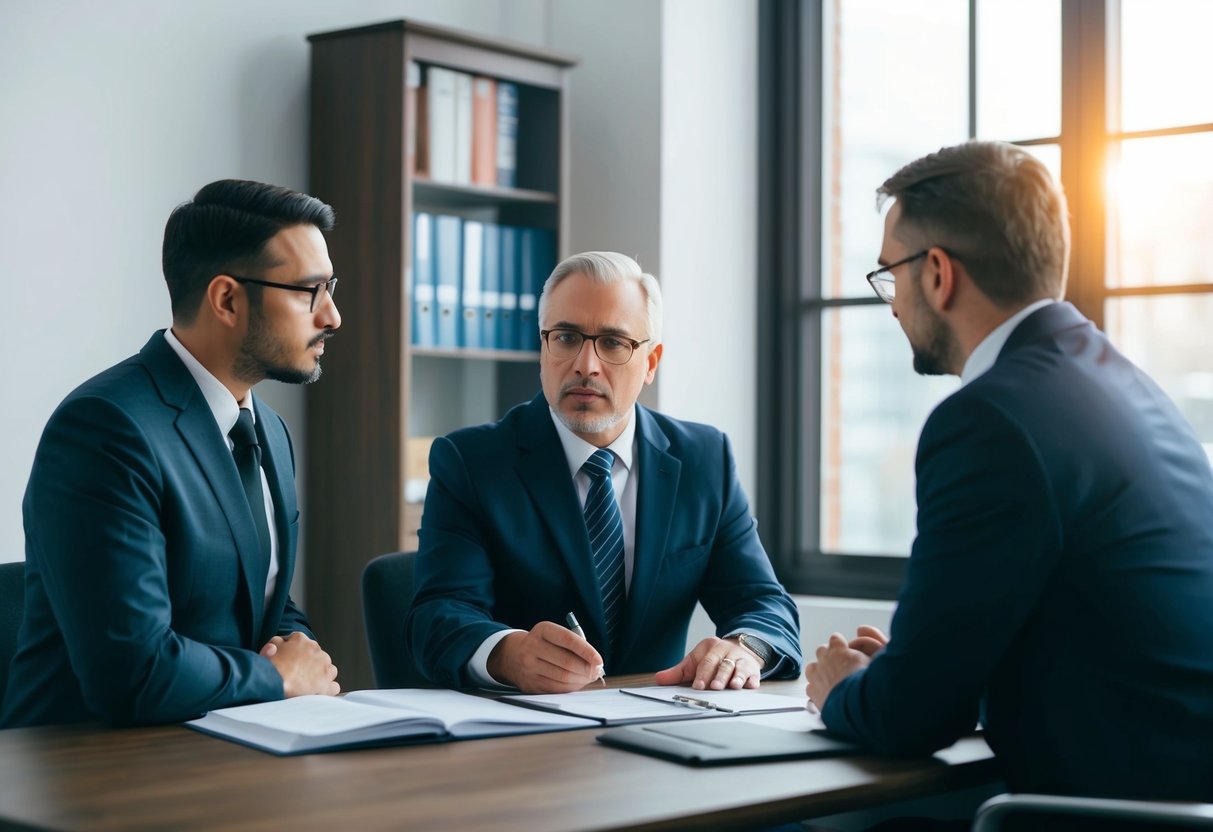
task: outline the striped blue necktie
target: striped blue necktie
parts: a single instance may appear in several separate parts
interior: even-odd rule
[[[584,516],[590,543],[590,550],[601,593],[608,638],[613,645],[617,637],[624,606],[624,543],[622,519],[612,486],[611,473],[614,457],[611,451],[600,448],[587,460],[581,470],[589,476],[591,482],[584,508]]]

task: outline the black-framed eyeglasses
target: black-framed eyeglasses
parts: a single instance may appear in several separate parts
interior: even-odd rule
[[[921,258],[927,255],[930,250],[929,248],[870,272],[866,275],[866,279],[880,299],[887,303],[892,303],[895,297],[895,279],[891,273],[892,269]]]
[[[557,360],[569,360],[579,355],[586,341],[592,341],[598,357],[604,362],[617,365],[627,364],[637,348],[652,339],[636,340],[615,334],[588,335],[577,330],[562,328],[555,328],[540,331],[552,357]]]
[[[303,286],[243,277],[228,273],[231,278],[240,283],[245,283],[300,292],[305,292],[311,294],[311,300],[309,312],[314,312],[321,296],[326,293],[331,298],[334,294],[338,280],[335,276],[310,286]]]

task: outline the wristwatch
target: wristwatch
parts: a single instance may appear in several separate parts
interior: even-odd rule
[[[760,660],[762,669],[766,669],[774,657],[775,653],[773,648],[759,637],[746,633],[740,633],[735,636],[738,644],[754,653]]]

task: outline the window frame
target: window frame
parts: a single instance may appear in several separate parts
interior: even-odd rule
[[[758,488],[755,503],[760,535],[784,586],[795,593],[894,600],[905,574],[906,555],[829,553],[800,541],[820,540],[820,478],[800,473],[821,471],[822,323],[827,309],[884,304],[876,297],[821,298],[824,71],[825,0],[759,0],[758,187],[758,401]],[[1108,288],[1105,278],[1110,234],[1103,179],[1111,146],[1126,140],[1213,131],[1213,123],[1134,131],[1108,129],[1109,100],[1118,83],[1110,74],[1118,53],[1120,0],[1061,0],[1061,135],[1014,139],[1021,146],[1058,144],[1061,157],[1061,179],[1070,205],[1072,248],[1066,298],[1102,330],[1108,298],[1213,292],[1213,283]],[[977,130],[977,0],[969,0],[969,136]]]

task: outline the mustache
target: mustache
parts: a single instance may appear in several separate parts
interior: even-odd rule
[[[574,389],[588,389],[610,400],[610,394],[608,389],[600,383],[590,379],[582,379],[584,380],[567,382],[560,387],[559,392],[559,397],[562,398],[567,395]]]
[[[318,345],[335,335],[335,331],[331,329],[326,329],[321,333],[310,341],[307,346],[312,347]]]

